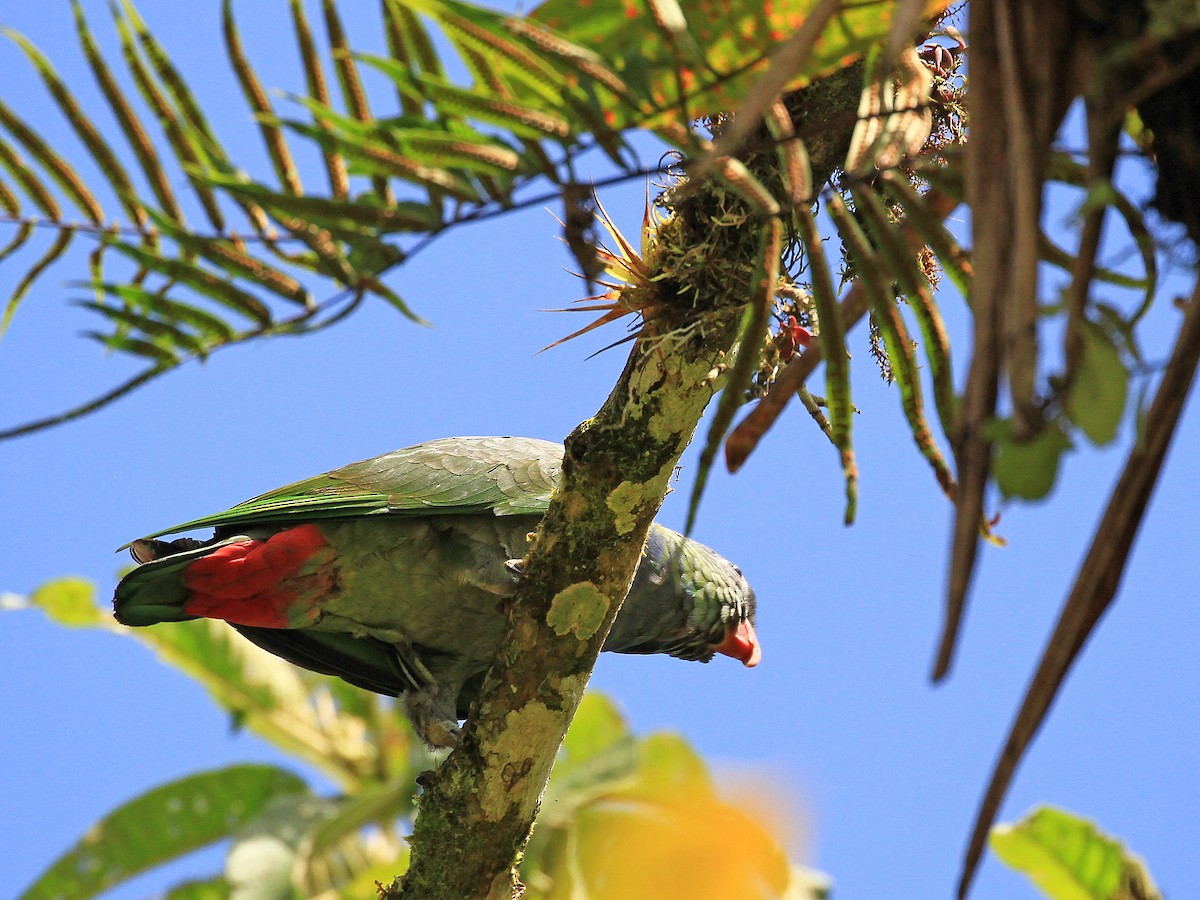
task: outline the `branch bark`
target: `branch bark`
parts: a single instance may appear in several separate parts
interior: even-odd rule
[[[985,847],[988,835],[1026,751],[1042,726],[1073,664],[1117,594],[1127,563],[1200,366],[1200,281],[1193,290],[1170,357],[1137,441],[1132,447],[1077,576],[997,760],[975,820],[958,885],[957,898],[966,898]]]
[[[1041,419],[1037,397],[1037,336],[1038,236],[1046,165],[1050,145],[1077,91],[1083,43],[1074,5],[1067,3],[981,1],[972,5],[970,113],[971,137],[967,144],[966,194],[972,217],[975,274],[970,299],[973,316],[973,352],[958,416],[951,438],[958,476],[945,621],[932,678],[938,682],[949,673],[976,561],[993,448],[988,431],[1005,378],[1012,398],[1014,427],[1023,440],[1037,432]]]
[[[729,196],[707,183],[679,202],[658,240],[649,280],[662,292],[609,398],[593,418],[580,425],[567,439],[562,481],[526,558],[524,579],[510,609],[507,632],[456,749],[436,772],[425,775],[408,871],[383,896],[416,898],[511,897],[521,892],[516,870],[552,766],[602,645],[630,585],[648,529],[662,501],[675,468],[729,363],[744,306],[751,299],[759,221],[731,221]],[[829,153],[813,154],[813,170],[827,178],[844,154],[854,119],[845,120],[846,104],[835,106],[845,138],[829,142]],[[835,82],[838,95],[856,97],[862,73],[854,66],[808,88],[823,98]],[[768,142],[743,157],[754,172],[773,184],[775,152]],[[709,253],[698,266],[696,248],[703,245]],[[801,134],[820,123],[800,121]]]
[[[585,688],[596,657],[630,585],[646,535],[676,465],[713,393],[736,334],[737,316],[725,314],[691,335],[640,338],[615,388],[600,411],[567,439],[562,482],[526,559],[525,579],[512,607],[508,632],[458,747],[437,772],[427,777],[412,842],[414,860],[404,882],[405,897],[512,897],[516,884],[516,866],[558,749]]]

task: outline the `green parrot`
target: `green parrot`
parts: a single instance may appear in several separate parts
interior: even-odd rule
[[[221,513],[190,521],[127,544],[138,564],[115,588],[114,610],[117,621],[135,627],[205,617],[226,620],[253,643],[297,665],[382,694],[401,697],[416,731],[432,748],[455,745],[459,727],[501,640],[505,621],[499,605],[517,589],[523,558],[559,477],[563,450],[560,444],[520,437],[459,437],[431,441],[370,459],[258,496]],[[656,523],[651,528],[632,586],[602,649],[625,653],[659,653],[706,662],[719,652],[753,667],[760,661],[753,592],[737,567],[706,547]],[[214,526],[212,539],[156,540],[162,535]]]

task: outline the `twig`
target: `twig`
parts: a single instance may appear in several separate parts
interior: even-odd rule
[[[802,386],[823,359],[819,344],[814,341],[803,353],[792,359],[778,376],[766,395],[735,428],[726,441],[725,451],[727,468],[732,472],[739,471],[762,437],[772,426],[786,405]],[[840,310],[845,327],[848,331],[865,315],[867,307],[865,289],[856,281],[840,303]]]
[[[1145,421],[1143,434],[1130,453],[1066,601],[999,756],[977,814],[958,886],[958,898],[967,896],[983,851],[987,836],[1025,752],[1042,725],[1069,670],[1115,596],[1131,550],[1200,363],[1200,281],[1191,298],[1167,366]]]

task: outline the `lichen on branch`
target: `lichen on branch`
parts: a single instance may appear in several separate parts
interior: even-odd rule
[[[660,203],[670,214],[648,224],[656,230],[644,239],[643,278],[629,289],[644,293],[626,308],[643,316],[642,328],[619,379],[600,410],[567,437],[562,479],[525,561],[523,581],[509,608],[506,636],[469,717],[459,745],[438,770],[426,776],[413,838],[410,871],[382,894],[385,898],[510,898],[518,890],[520,858],[554,760],[602,646],[632,580],[649,527],[667,491],[670,478],[707,405],[723,382],[747,303],[752,300],[761,222],[735,194],[707,181],[684,193],[668,191]],[[813,160],[813,169],[827,178],[849,138],[852,119],[842,125],[844,136]],[[770,184],[775,155],[767,149],[745,155],[753,171]],[[852,70],[829,77],[840,82],[832,93],[857,97],[858,73]],[[566,600],[586,599],[587,612],[567,612]],[[653,289],[653,302],[647,304],[644,291]],[[801,131],[818,123],[799,122]]]

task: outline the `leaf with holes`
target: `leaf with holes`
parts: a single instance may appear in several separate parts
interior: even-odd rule
[[[1022,442],[1013,438],[1011,425],[1008,421],[996,424],[994,429],[998,446],[993,469],[997,485],[1005,497],[1016,497],[1027,500],[1037,500],[1046,496],[1053,487],[1062,453],[1072,448],[1070,441],[1056,422],[1048,423],[1040,433]]]
[[[1125,409],[1128,392],[1129,374],[1114,343],[1102,327],[1092,322],[1084,322],[1081,330],[1082,350],[1077,368],[1065,400],[1065,413],[1087,436],[1096,445],[1106,445],[1115,439]]]
[[[80,900],[93,896],[155,866],[228,836],[259,815],[274,798],[308,792],[304,781],[288,771],[270,765],[241,765],[195,774],[155,788],[119,807],[92,827],[79,843],[56,861],[23,895],[24,900]]]
[[[555,33],[597,54],[642,102],[640,112],[626,103],[608,110],[615,126],[673,123],[732,109],[755,88],[772,52],[795,32],[819,4],[816,0],[782,0],[768,4],[753,0],[680,0],[670,21],[662,14],[665,4],[644,4],[630,0],[593,0],[584,6],[574,0],[546,0],[531,13],[530,19],[554,29]],[[896,4],[844,4],[815,45],[806,65],[792,77],[788,86],[792,89],[840,66],[888,35]],[[950,4],[941,0],[924,3],[926,14],[932,16]]]
[[[1026,875],[1050,900],[1161,900],[1161,896],[1141,859],[1127,849],[1118,841],[1104,834],[1092,823],[1063,810],[1043,806],[1015,825],[1000,824],[994,827],[988,836],[991,849],[1008,865]]]

